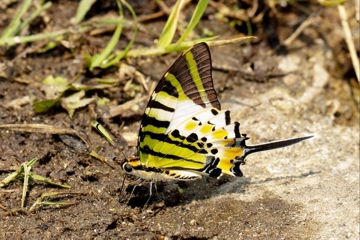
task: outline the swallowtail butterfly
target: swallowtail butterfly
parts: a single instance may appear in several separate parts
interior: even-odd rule
[[[240,169],[241,165],[245,164],[245,157],[251,153],[285,147],[302,141],[312,137],[312,136],[291,139],[251,146],[246,146],[247,135],[239,133],[240,122],[231,122],[230,111],[222,109],[213,85],[211,57],[207,43],[200,43],[195,45],[180,56],[164,75],[153,92],[145,110],[140,127],[138,139],[138,149],[139,157],[126,160],[122,165],[122,169],[127,173],[152,181],[187,180],[194,180],[206,175],[217,178],[224,174],[241,177],[243,174]]]

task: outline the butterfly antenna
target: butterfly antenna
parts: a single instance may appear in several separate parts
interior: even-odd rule
[[[263,151],[286,147],[300,142],[313,137],[314,136],[306,136],[308,137],[303,137],[290,139],[273,142],[258,145],[250,146],[245,146],[245,153],[244,158],[248,155],[252,153]]]

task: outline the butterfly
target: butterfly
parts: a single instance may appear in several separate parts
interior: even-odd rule
[[[244,175],[239,167],[245,163],[245,157],[252,153],[285,147],[313,137],[309,136],[250,146],[246,145],[247,135],[240,133],[240,122],[231,122],[230,111],[222,110],[213,83],[211,57],[208,45],[204,43],[198,43],[183,53],[162,77],[151,96],[144,113],[138,134],[138,149],[139,157],[127,159],[121,166],[126,173],[151,181],[192,180],[198,179],[205,175],[218,178],[224,174],[240,177]]]

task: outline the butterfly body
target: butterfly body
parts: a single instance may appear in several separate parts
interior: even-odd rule
[[[165,74],[154,91],[145,110],[139,132],[138,145],[139,158],[127,160],[122,166],[123,170],[128,173],[146,179],[156,181],[183,180],[194,180],[200,178],[204,175],[209,175],[217,178],[224,174],[236,176],[243,176],[239,166],[245,163],[245,157],[250,153],[288,146],[311,137],[297,138],[248,147],[244,142],[248,139],[245,134],[240,134],[240,123],[232,122],[230,116],[230,111],[222,110],[213,86],[210,51],[206,43],[199,43],[181,55]]]

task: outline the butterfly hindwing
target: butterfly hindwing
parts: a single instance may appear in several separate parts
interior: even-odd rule
[[[179,145],[191,146],[194,151],[181,153],[183,158],[181,160],[185,168],[195,169],[210,174],[215,177],[219,177],[222,173],[233,175],[241,175],[241,172],[238,173],[231,170],[236,161],[243,163],[244,149],[245,146],[241,146],[245,138],[241,136],[239,128],[240,123],[235,122],[231,124],[230,111],[222,111],[212,108],[206,108],[190,119],[179,125],[168,135],[172,136],[175,131],[178,139],[182,139]],[[190,167],[191,165],[186,163],[188,160],[199,156],[203,157],[202,163],[194,167]]]

